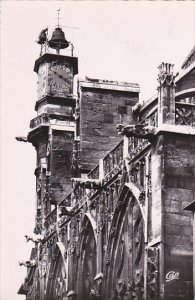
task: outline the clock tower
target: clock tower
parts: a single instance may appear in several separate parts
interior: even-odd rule
[[[45,225],[45,219],[57,205],[60,202],[70,193],[71,185],[72,151],[75,132],[75,127],[74,112],[76,100],[73,94],[73,78],[78,72],[78,61],[77,57],[60,54],[60,50],[68,47],[70,43],[66,41],[64,33],[59,26],[54,31],[50,41],[47,40],[46,29],[41,32],[38,43],[41,44],[41,55],[35,62],[34,71],[38,74],[37,90],[38,94],[35,109],[37,112],[37,117],[31,120],[30,125],[31,130],[28,135],[28,141],[32,143],[36,150],[37,156],[37,163],[35,171],[36,181],[37,207],[35,233],[40,233],[44,231]],[[56,49],[56,53],[51,53],[52,49]]]

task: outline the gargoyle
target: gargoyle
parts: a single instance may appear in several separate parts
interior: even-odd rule
[[[126,135],[128,137],[145,138],[147,139],[155,134],[155,127],[153,126],[149,126],[142,124],[132,125],[128,125],[126,126],[122,124],[118,124],[116,127],[118,134],[122,135]]]
[[[17,136],[19,137],[15,137],[17,141],[24,142],[28,142],[28,138],[27,137]]]
[[[19,260],[19,264],[20,266],[31,267],[35,267],[37,264],[37,262],[34,258],[33,260],[25,261],[24,260],[20,261]]]
[[[140,103],[136,103],[132,108],[133,113],[138,113],[141,107],[141,104]]]
[[[26,241],[27,242],[31,241],[30,240],[34,242],[34,243],[38,243],[42,241],[44,239],[43,235],[39,234],[37,235],[31,236],[25,235]]]
[[[65,215],[68,216],[72,216],[73,212],[71,211],[72,209],[72,207],[68,208],[70,207],[61,206],[60,209],[59,217],[61,217]]]

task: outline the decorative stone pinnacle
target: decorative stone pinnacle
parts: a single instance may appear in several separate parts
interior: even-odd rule
[[[174,64],[166,63],[160,63],[162,64],[158,67],[159,69],[158,80],[160,84],[160,86],[164,85],[168,85],[169,86],[173,84],[174,85],[175,78],[176,76],[173,71]]]

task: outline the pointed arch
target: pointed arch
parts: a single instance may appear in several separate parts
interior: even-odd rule
[[[141,211],[143,217],[145,220],[145,213],[144,208],[140,201],[141,195],[142,195],[142,191],[136,186],[136,184],[130,181],[129,183],[125,183],[124,188],[126,187],[131,192],[133,196],[136,200],[137,201]]]
[[[49,269],[48,276],[46,292],[46,299],[49,300],[63,300],[66,295],[67,291],[67,268],[64,256],[64,247],[62,243],[58,242],[57,241],[54,252],[54,256],[52,258],[51,264]]]
[[[143,296],[143,289],[144,281],[143,282],[144,271],[144,210],[139,200],[140,192],[138,188],[131,182],[125,184],[121,190],[115,210],[111,225],[107,249],[107,265],[105,271],[105,278],[103,290],[105,299],[112,299],[121,295],[132,297],[136,295],[136,299],[141,300]]]
[[[97,228],[96,223],[91,214],[89,213],[85,213],[83,221],[83,223],[87,223],[85,222],[89,221],[93,229],[94,236],[96,241],[96,245],[97,243],[96,228]]]
[[[77,263],[77,292],[79,296],[79,300],[91,300],[91,293],[94,287],[94,277],[96,276],[97,246],[97,240],[95,232],[96,226],[95,222],[90,214],[86,213],[83,218],[81,234],[80,236],[78,245],[79,249],[79,255]]]

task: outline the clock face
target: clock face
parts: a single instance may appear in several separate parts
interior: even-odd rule
[[[69,64],[64,62],[61,62],[55,61],[51,63],[49,69],[48,84],[50,93],[54,95],[63,97],[67,95],[72,93],[73,72],[73,71]]]
[[[47,69],[46,63],[44,63],[39,66],[38,75],[38,99],[40,99],[45,96],[46,92],[46,67]]]

